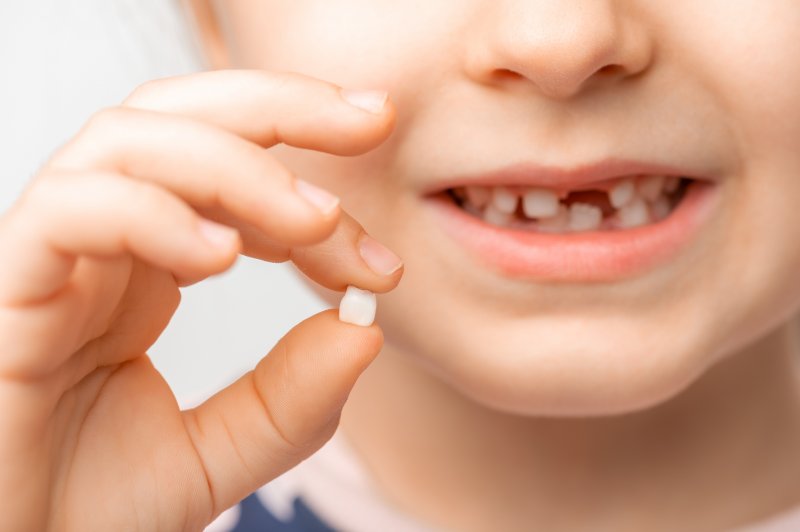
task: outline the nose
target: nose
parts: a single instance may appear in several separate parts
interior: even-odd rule
[[[471,27],[475,30],[469,38],[466,60],[467,75],[481,83],[498,85],[524,82],[533,83],[544,96],[555,99],[568,99],[593,86],[617,82],[646,70],[652,60],[653,48],[650,36],[643,25],[622,7],[631,3],[615,0],[486,0]]]

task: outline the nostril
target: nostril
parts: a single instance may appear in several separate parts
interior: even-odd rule
[[[522,75],[514,71],[507,69],[497,69],[494,74],[495,79],[500,82],[517,80],[522,78]]]
[[[625,73],[625,69],[622,65],[614,64],[608,64],[597,70],[596,75],[600,77],[613,77],[621,75]]]

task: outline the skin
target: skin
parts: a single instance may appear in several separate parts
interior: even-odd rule
[[[581,530],[717,530],[768,516],[800,502],[800,428],[796,326],[789,321],[800,305],[800,246],[786,228],[797,227],[800,160],[794,145],[800,134],[800,45],[794,37],[800,12],[794,0],[679,2],[620,1],[554,2],[547,0],[401,2],[197,0],[191,5],[212,66],[246,69],[157,82],[141,88],[120,108],[102,112],[43,169],[13,208],[0,219],[0,464],[0,498],[10,530],[198,529],[226,507],[312,453],[333,434],[339,420],[388,501],[434,527],[468,530]],[[556,285],[503,278],[473,262],[438,233],[422,207],[421,189],[454,174],[487,170],[520,159],[567,167],[615,155],[703,167],[719,178],[722,201],[714,219],[678,257],[643,276],[607,285]],[[311,278],[336,291],[350,283],[384,293],[396,286],[403,272],[376,275],[359,256],[361,225],[405,259],[404,283],[380,299],[379,321],[387,335],[384,349],[380,329],[348,326],[326,312],[298,325],[254,371],[194,411],[182,412],[145,355],[178,305],[179,287],[225,270],[239,251],[268,260],[294,259]],[[322,214],[291,195],[292,174],[341,196],[344,209]],[[336,87],[386,89],[392,100],[376,115],[344,105]],[[211,247],[197,235],[200,216],[237,229]]]
[[[800,244],[789,229],[800,224],[800,160],[795,144],[800,135],[800,44],[794,36],[800,9],[793,0],[755,1],[664,2],[599,0],[588,2],[444,0],[430,3],[230,0],[225,2],[200,2],[200,29],[212,66],[300,72],[345,86],[387,90],[398,110],[397,129],[386,143],[360,158],[344,159],[277,146],[272,152],[293,171],[338,193],[349,211],[405,259],[407,273],[398,289],[380,298],[379,320],[387,334],[387,345],[356,385],[343,415],[343,428],[388,501],[423,521],[446,529],[473,530],[582,529],[590,522],[595,530],[715,530],[759,519],[800,504],[800,426],[795,315],[800,305]],[[522,160],[569,168],[609,157],[631,158],[699,169],[717,181],[720,202],[710,222],[669,262],[642,275],[607,284],[556,284],[505,278],[480,266],[445,237],[423,208],[422,190],[450,176],[484,171]]]

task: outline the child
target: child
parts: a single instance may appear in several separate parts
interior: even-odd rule
[[[228,69],[149,83],[118,107],[100,112],[51,159],[0,222],[0,482],[4,530],[199,530],[244,498],[226,522],[238,530],[505,530],[797,530],[800,524],[800,415],[796,311],[800,308],[799,154],[800,124],[800,5],[795,1],[682,2],[533,0],[405,2],[193,0],[188,7],[214,69]],[[178,305],[179,288],[229,268],[238,252],[270,261],[292,260],[332,303],[348,285],[380,293],[377,326],[352,325],[328,310],[296,326],[254,370],[198,408],[182,412],[146,354]],[[293,525],[282,521],[269,485],[298,488]],[[306,460],[336,433],[324,451],[348,462]],[[315,462],[320,475],[309,480],[297,473]],[[314,481],[330,489],[321,497]]]

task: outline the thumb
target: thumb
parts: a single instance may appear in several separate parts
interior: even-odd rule
[[[362,327],[338,321],[336,310],[327,310],[309,318],[294,327],[253,370],[196,408],[183,412],[185,426],[205,470],[212,506],[211,519],[279,475],[314,453],[333,435],[337,427],[341,410],[358,376],[377,355],[383,343],[382,331],[375,325]]]

